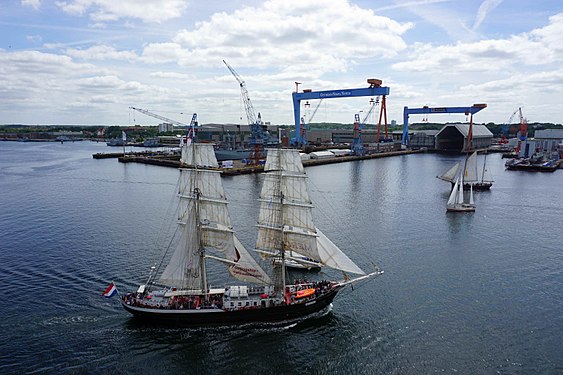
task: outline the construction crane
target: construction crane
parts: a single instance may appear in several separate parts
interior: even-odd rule
[[[502,135],[500,143],[503,144],[509,143],[508,142],[507,138],[509,134],[509,129],[512,123],[514,116],[519,112],[520,108],[514,111],[509,118],[509,119],[506,123],[502,125],[501,132]]]
[[[379,100],[371,98],[370,101],[370,107],[367,113],[361,121],[359,114],[355,114],[355,120],[354,124],[353,137],[351,147],[351,151],[353,155],[364,155],[365,151],[363,145],[361,134],[363,128],[367,120],[373,111],[375,107],[379,104]]]
[[[526,118],[524,118],[522,113],[521,108],[518,109],[520,124],[518,134],[518,143],[516,148],[515,151],[517,154],[520,152],[522,142],[526,140],[527,138],[527,131],[528,123]]]
[[[306,139],[306,132],[309,128],[308,124],[309,125],[316,114],[319,108],[322,103],[322,99],[320,99],[312,114],[310,115],[308,119],[306,124],[305,120],[305,116],[301,117],[301,127],[300,127],[302,134],[301,133],[302,139]],[[305,108],[310,108],[310,104],[308,101],[304,104]]]
[[[239,84],[241,92],[241,98],[244,104],[247,120],[250,127],[250,145],[254,146],[253,154],[251,159],[256,166],[259,162],[264,146],[270,143],[270,136],[266,129],[266,127],[262,122],[260,113],[256,114],[248,93],[245,82],[235,70],[223,59],[224,63],[235,78]]]
[[[190,124],[181,123],[181,122],[171,119],[165,117],[154,113],[147,110],[131,106],[130,109],[137,111],[146,115],[172,124],[177,126],[186,127],[186,143],[188,139],[195,141],[195,128],[198,126],[197,115],[195,112],[193,115]]]

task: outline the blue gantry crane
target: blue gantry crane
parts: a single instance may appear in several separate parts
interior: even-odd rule
[[[381,87],[382,81],[378,79],[367,79],[369,86],[370,87],[364,88],[343,89],[320,91],[304,90],[299,93],[297,89],[292,94],[294,113],[295,135],[291,140],[291,144],[297,146],[302,146],[308,144],[305,129],[301,125],[300,105],[302,100],[324,99],[337,98],[344,98],[368,96],[376,97],[389,95],[390,90],[389,87]],[[386,114],[385,104],[384,106],[385,100],[382,100],[382,109]],[[299,86],[297,82],[295,86]]]
[[[409,141],[408,138],[408,120],[410,114],[434,114],[457,113],[463,113],[466,115],[472,115],[478,112],[487,107],[487,104],[475,104],[470,107],[431,107],[425,106],[421,108],[409,108],[405,106],[403,116],[404,121],[403,124],[402,145],[408,146]]]

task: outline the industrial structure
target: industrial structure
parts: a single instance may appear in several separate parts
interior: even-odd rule
[[[390,92],[389,87],[381,87],[382,81],[378,79],[368,79],[369,88],[342,89],[321,91],[313,91],[307,88],[302,92],[298,92],[298,88],[299,82],[296,82],[296,92],[292,93],[294,113],[295,132],[295,136],[291,138],[291,144],[297,146],[302,146],[308,143],[305,129],[302,125],[301,110],[301,101],[304,100],[357,97],[370,96],[375,97],[382,96],[381,106],[380,121],[383,114],[385,114],[385,123],[387,127],[386,104],[385,98]]]
[[[190,124],[186,124],[157,114],[147,110],[131,106],[130,109],[137,111],[146,115],[166,122],[170,124],[186,128],[186,135],[185,140],[187,141],[188,139],[195,140],[196,132],[195,130],[198,126],[197,115],[195,112],[192,116]]]
[[[473,114],[478,112],[487,107],[487,104],[475,104],[470,107],[437,107],[433,108],[431,107],[425,106],[421,108],[412,108],[404,107],[403,116],[403,125],[402,144],[406,146],[408,145],[408,122],[410,114],[435,114],[458,113],[464,113],[466,116],[470,114],[470,125],[472,125]]]
[[[487,128],[485,125],[462,124],[446,124],[435,136],[435,148],[437,151],[450,152],[468,152],[472,150],[488,148],[492,144],[493,134]]]
[[[224,63],[235,78],[239,84],[241,92],[241,99],[244,105],[247,118],[251,131],[250,144],[253,149],[251,159],[256,166],[259,162],[259,160],[266,155],[262,155],[265,146],[275,146],[279,143],[276,138],[272,138],[269,133],[265,124],[263,124],[260,113],[256,114],[248,93],[245,82],[235,70],[223,59]]]

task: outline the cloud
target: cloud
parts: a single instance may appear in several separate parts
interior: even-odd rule
[[[65,12],[72,15],[81,16],[88,14],[91,19],[96,22],[101,22],[116,21],[123,18],[128,18],[139,19],[146,23],[160,23],[171,19],[180,17],[187,7],[187,0],[146,0],[141,2],[137,0],[69,0],[67,1],[56,1],[56,5]]]
[[[41,4],[41,0],[21,0],[22,7],[23,6],[30,7],[34,9],[34,10],[38,10],[40,8]]]
[[[112,47],[104,45],[96,45],[84,50],[78,49],[74,49],[70,48],[66,50],[66,54],[71,57],[86,60],[122,60],[133,61],[138,58],[137,54],[133,51],[119,51]]]
[[[479,28],[481,24],[485,19],[487,15],[499,5],[504,1],[502,0],[486,0],[481,3],[481,4],[478,10],[474,24],[472,28],[473,32],[474,31]]]
[[[350,69],[350,58],[364,58],[385,59],[394,57],[407,46],[401,36],[413,26],[409,23],[402,24],[385,17],[377,16],[372,10],[359,8],[345,0],[332,0],[329,7],[325,1],[313,0],[305,2],[298,0],[268,1],[258,7],[245,7],[230,13],[222,12],[213,14],[208,21],[200,22],[191,30],[180,30],[172,41],[164,43],[152,43],[146,46],[142,54],[144,61],[155,63],[176,62],[181,66],[210,65],[218,66],[225,57],[235,66],[242,66],[263,69],[274,66],[296,66],[305,73],[317,75],[321,72],[342,72]]]
[[[528,33],[524,33],[505,39],[494,39],[468,43],[459,42],[452,45],[434,46],[430,44],[415,44],[410,53],[411,60],[393,64],[392,68],[398,71],[429,72],[439,72],[443,74],[453,74],[467,72],[500,72],[509,69],[519,69],[522,65],[530,67],[563,62],[563,47],[559,41],[563,30],[563,12],[549,18],[549,24],[542,28],[536,29]]]

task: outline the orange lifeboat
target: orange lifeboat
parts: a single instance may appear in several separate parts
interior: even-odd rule
[[[295,298],[298,299],[304,298],[315,294],[315,289],[313,288],[309,288],[307,289],[301,290],[296,292],[296,294]]]

